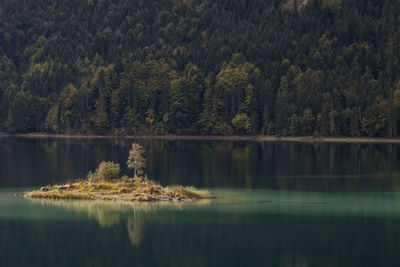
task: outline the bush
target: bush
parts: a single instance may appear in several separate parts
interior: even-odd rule
[[[216,122],[215,128],[212,133],[212,134],[223,135],[229,135],[233,134],[233,130],[232,127],[231,127],[225,123]]]
[[[239,113],[241,114],[237,114],[232,120],[232,123],[236,130],[240,133],[248,133],[251,126],[250,120],[246,113]]]
[[[125,182],[129,182],[133,179],[127,176],[128,175],[123,175],[121,178],[122,181]]]
[[[89,171],[88,175],[87,176],[88,181],[91,182],[95,182],[99,181],[98,175],[96,170],[96,172]]]
[[[103,181],[108,181],[112,180],[117,179],[120,172],[120,165],[109,161],[102,161],[99,166],[94,173],[90,172],[89,173],[87,177],[90,182]]]
[[[106,161],[102,161],[104,162],[101,162],[97,170],[98,176],[100,180],[109,181],[115,179],[117,179],[120,172],[120,165],[112,162]]]

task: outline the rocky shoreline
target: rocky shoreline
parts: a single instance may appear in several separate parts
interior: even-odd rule
[[[194,201],[198,199],[206,199],[211,197],[211,194],[207,191],[197,189],[193,187],[186,187],[178,185],[164,187],[152,181],[146,180],[142,180],[139,178],[134,178],[126,181],[96,182],[78,181],[73,183],[58,185],[50,185],[42,187],[38,190],[26,192],[22,196],[26,198],[64,199],[102,200],[117,201]]]

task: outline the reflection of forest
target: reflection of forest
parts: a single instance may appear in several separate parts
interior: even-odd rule
[[[376,190],[397,190],[400,186],[398,176],[400,168],[400,146],[396,144],[365,144],[309,143],[230,141],[138,140],[145,149],[148,166],[146,172],[149,178],[165,185],[174,184],[191,185],[209,188],[218,187],[233,188],[260,188],[284,190],[319,191],[356,191],[361,189]],[[132,140],[124,139],[17,139],[3,138],[0,144],[0,177],[5,178],[0,181],[1,187],[28,187],[66,182],[68,180],[86,176],[89,170],[94,170],[103,159],[122,163],[126,161]],[[129,173],[125,164],[121,164],[123,174]]]
[[[63,200],[43,200],[31,199],[31,201],[64,208],[70,211],[87,214],[89,218],[94,219],[98,222],[101,227],[110,227],[118,225],[123,221],[126,221],[127,230],[132,245],[136,246],[143,240],[145,227],[146,215],[157,212],[161,208],[168,208],[181,209],[188,205],[203,205],[208,204],[210,200],[204,200],[188,203],[177,202],[171,203],[167,203],[163,202],[159,203],[135,202],[122,202],[100,201]]]

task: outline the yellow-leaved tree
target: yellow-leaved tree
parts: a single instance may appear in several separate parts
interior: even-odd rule
[[[134,172],[134,176],[135,178],[139,175],[143,174],[143,169],[145,168],[146,164],[146,160],[143,155],[144,151],[143,147],[136,143],[133,143],[132,146],[131,150],[129,152],[129,158],[128,156],[127,164],[128,168],[133,170]]]

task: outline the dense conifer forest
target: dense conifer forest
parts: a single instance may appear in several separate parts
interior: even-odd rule
[[[400,136],[400,0],[311,0],[307,1],[279,0],[6,0],[0,0],[0,131],[12,133],[30,132],[108,134],[243,134],[341,136]]]

